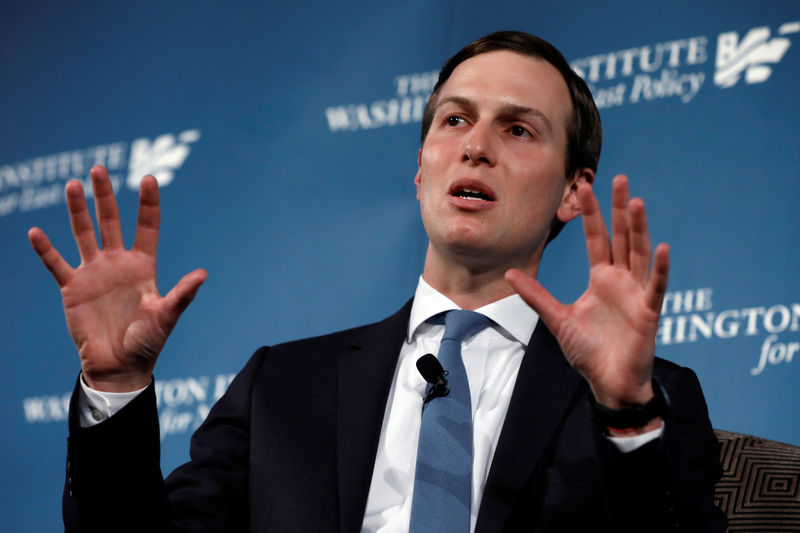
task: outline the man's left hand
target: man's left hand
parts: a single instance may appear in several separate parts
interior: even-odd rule
[[[590,271],[588,289],[571,305],[563,305],[533,278],[516,268],[506,272],[506,279],[520,295],[540,316],[556,337],[569,362],[588,381],[597,402],[614,409],[621,409],[649,401],[653,396],[651,381],[656,336],[662,303],[667,285],[669,265],[669,247],[662,243],[656,248],[651,268],[651,247],[643,200],[638,198],[630,199],[627,176],[617,175],[612,184],[612,239],[608,233],[597,201],[590,184],[584,184],[577,190],[582,213]]]

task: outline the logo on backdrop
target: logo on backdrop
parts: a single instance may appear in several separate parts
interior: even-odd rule
[[[797,333],[800,328],[800,303],[775,304],[771,306],[754,306],[713,312],[713,290],[709,287],[690,290],[667,292],[662,307],[662,315],[656,341],[659,346],[695,342],[702,339],[736,339],[739,335],[750,336],[764,336],[759,351],[754,357],[755,365],[748,370],[752,376],[759,376],[773,366],[791,364],[796,356],[800,360],[800,344]]]
[[[588,84],[600,109],[676,97],[684,104],[692,101],[703,87],[710,73],[707,65],[711,52],[709,48],[710,39],[705,36],[696,36],[595,55],[573,61],[571,66]],[[774,33],[768,26],[753,27],[742,36],[735,30],[718,34],[716,41],[716,54],[713,75],[714,84],[720,88],[734,87],[743,75],[746,85],[766,82],[791,45],[788,35],[800,32],[800,20],[781,24]]]
[[[731,87],[738,82],[744,71],[746,84],[761,83],[767,80],[772,74],[771,64],[778,64],[792,43],[788,38],[779,36],[800,32],[800,22],[789,22],[781,25],[777,31],[778,37],[771,38],[770,29],[765,26],[751,29],[740,41],[738,34],[733,31],[720,34],[717,43],[716,70],[714,76],[714,83],[719,86],[725,88]]]
[[[220,374],[215,376],[184,377],[166,380],[156,380],[155,385],[156,398],[159,411],[159,423],[162,440],[170,435],[181,434],[197,429],[206,417],[211,407],[225,392],[236,374]],[[23,399],[22,406],[26,422],[30,424],[60,422],[67,421],[71,393],[30,397]]]
[[[129,190],[137,191],[141,180],[146,174],[153,174],[161,187],[169,185],[174,178],[174,173],[181,167],[191,151],[190,145],[200,139],[200,132],[194,128],[175,135],[168,133],[151,138],[139,138],[130,143],[118,142],[37,157],[29,160],[0,166],[0,217],[19,211],[30,211],[63,203],[65,183],[76,178],[84,183],[84,190],[88,198],[93,194],[88,173],[93,165],[104,165],[108,170],[114,190],[119,193],[123,180]]]

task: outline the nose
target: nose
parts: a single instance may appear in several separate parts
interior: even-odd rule
[[[478,122],[471,129],[470,133],[465,137],[464,156],[464,161],[469,161],[476,165],[485,164],[492,166],[496,163],[495,157],[493,131],[491,124]]]

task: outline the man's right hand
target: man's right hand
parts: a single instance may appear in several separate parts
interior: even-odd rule
[[[117,205],[107,170],[97,165],[91,171],[97,218],[103,247],[99,249],[81,183],[75,179],[66,185],[66,197],[71,225],[81,258],[81,264],[73,269],[52,245],[42,229],[32,228],[28,233],[31,244],[60,287],[67,326],[80,355],[83,378],[92,389],[111,392],[124,392],[142,388],[149,384],[157,357],[180,316],[207,277],[207,271],[199,269],[187,274],[163,297],[159,294],[156,283],[156,263],[160,213],[158,184],[152,176],[145,177],[140,184],[140,202],[134,246],[128,251],[124,248]]]

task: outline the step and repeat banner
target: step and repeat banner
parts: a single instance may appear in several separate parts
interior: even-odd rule
[[[714,427],[800,444],[797,404],[800,400],[800,255],[797,251],[800,150],[800,5],[795,1],[629,3],[576,1],[564,4],[506,1],[489,2],[409,1],[394,2],[11,2],[0,7],[0,267],[1,471],[7,487],[2,510],[8,531],[46,532],[59,530],[68,400],[80,366],[66,328],[58,288],[27,243],[27,228],[41,226],[71,265],[79,263],[64,205],[64,186],[72,178],[87,182],[92,164],[109,168],[119,204],[127,246],[132,244],[140,179],[150,172],[160,181],[163,212],[158,271],[162,294],[189,270],[204,266],[210,275],[165,347],[156,369],[165,473],[188,458],[188,438],[256,347],[375,321],[396,311],[413,293],[427,246],[413,186],[422,111],[443,61],[469,41],[498,29],[521,29],[552,41],[590,85],[603,117],[605,140],[595,189],[607,213],[612,175],[628,173],[633,193],[646,199],[653,239],[671,244],[671,278],[658,337],[658,355],[696,370],[706,394]],[[562,300],[573,300],[584,290],[588,272],[580,222],[570,224],[546,252],[540,279]]]

